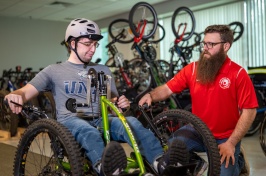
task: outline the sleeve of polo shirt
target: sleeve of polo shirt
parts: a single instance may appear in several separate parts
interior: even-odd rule
[[[194,63],[190,63],[190,64],[186,66],[182,69],[170,80],[166,83],[167,85],[173,93],[179,93],[183,91],[184,89],[188,88],[188,83],[190,77],[191,79],[192,71]]]
[[[246,71],[243,69],[242,69],[239,74],[236,80],[237,92],[238,105],[240,109],[258,108],[258,104],[256,94],[254,88],[254,87],[250,78]]]

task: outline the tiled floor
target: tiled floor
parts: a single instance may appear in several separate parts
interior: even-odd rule
[[[243,143],[242,143],[246,152],[247,156],[250,166],[251,176],[262,176],[266,175],[266,156],[264,155],[260,146],[259,140],[259,136],[258,134],[254,134],[256,135],[250,137],[246,137],[243,139]],[[18,141],[19,139],[18,137],[14,137],[9,140],[0,140],[0,142],[7,144],[14,145],[12,146],[17,146]],[[129,152],[131,149],[126,145],[123,146],[125,147],[127,152]]]

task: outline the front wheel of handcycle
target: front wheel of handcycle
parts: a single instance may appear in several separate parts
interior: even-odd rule
[[[19,142],[15,156],[14,163],[14,169],[13,167],[14,176],[29,175],[84,175],[84,171],[82,163],[83,159],[81,156],[81,151],[79,146],[72,135],[68,129],[56,121],[52,119],[42,119],[34,122],[26,129],[21,138]]]
[[[204,122],[196,116],[185,110],[180,109],[176,110],[172,110],[164,111],[156,116],[154,117],[153,121],[157,128],[162,134],[164,137],[168,139],[173,133],[181,127],[185,125],[189,125],[193,127],[199,134],[208,152],[204,153],[204,159],[207,158],[206,160],[208,163],[208,176],[216,176],[220,175],[220,157],[217,144],[215,139],[211,132]]]

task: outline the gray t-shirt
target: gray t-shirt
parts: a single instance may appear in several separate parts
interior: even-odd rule
[[[91,88],[91,95],[92,103],[90,107],[77,107],[77,113],[73,113],[66,109],[66,101],[70,98],[76,99],[76,103],[87,103],[87,76],[89,68],[94,68],[98,72],[103,71],[107,75],[112,75],[111,71],[107,66],[98,64],[90,63],[85,69],[82,64],[74,64],[68,61],[62,63],[50,65],[38,73],[29,83],[35,87],[39,91],[51,91],[54,97],[56,106],[57,116],[57,121],[65,120],[74,116],[79,117],[94,116],[98,116],[99,110],[98,95],[97,97],[95,89]],[[119,95],[118,94],[113,77],[111,80],[111,97],[115,97]]]

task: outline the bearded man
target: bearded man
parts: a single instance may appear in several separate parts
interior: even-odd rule
[[[179,93],[189,87],[192,103],[192,113],[199,117],[208,126],[215,138],[218,145],[218,149],[221,157],[221,176],[228,176],[249,175],[249,166],[244,154],[243,148],[241,146],[241,140],[245,135],[252,123],[256,115],[256,109],[258,105],[253,85],[245,69],[240,66],[231,60],[227,54],[232,45],[234,39],[232,30],[226,25],[211,25],[206,28],[204,32],[204,38],[201,44],[202,52],[200,56],[199,61],[191,63],[184,68],[165,84],[156,88],[146,95],[139,101],[139,105],[146,103],[149,105],[153,102],[161,101],[167,98],[174,93]],[[170,143],[174,139],[178,139],[186,144],[188,150],[191,155],[199,160],[195,175],[202,175],[207,168],[207,162],[198,156],[196,157],[194,152],[206,152],[203,141],[198,137],[199,135],[191,126],[187,125],[175,131],[173,136],[169,139]]]

